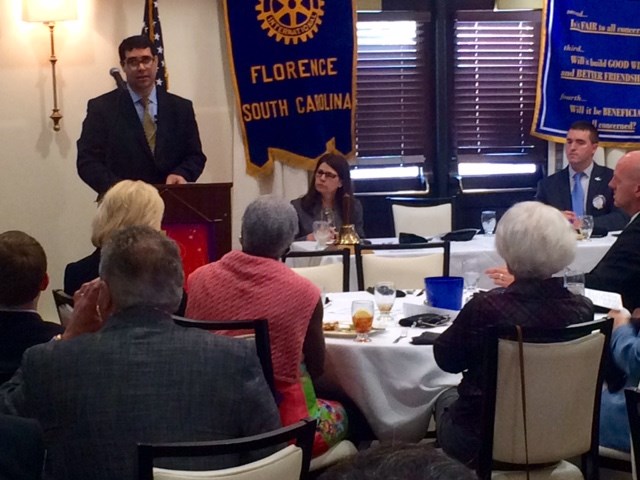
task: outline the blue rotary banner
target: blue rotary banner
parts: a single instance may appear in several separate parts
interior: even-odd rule
[[[348,156],[354,154],[355,96],[355,0],[224,0],[227,40],[239,114],[241,119],[247,163],[247,172],[252,175],[267,175],[272,173],[274,159],[297,167],[312,169],[317,158],[328,151],[336,150]]]
[[[571,123],[578,120],[590,121],[598,128],[602,146],[637,147],[640,142],[640,4],[637,0],[547,0],[543,12],[543,36],[541,44],[541,58],[538,78],[537,95],[532,134],[547,139],[557,141],[563,140]]]

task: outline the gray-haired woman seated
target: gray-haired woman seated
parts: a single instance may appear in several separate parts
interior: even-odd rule
[[[506,288],[499,288],[476,295],[466,304],[453,323],[435,342],[434,351],[436,361],[443,370],[453,373],[463,372],[463,379],[458,387],[442,394],[436,404],[436,421],[438,441],[446,453],[469,465],[475,464],[479,448],[480,420],[482,404],[482,339],[484,330],[494,325],[514,325],[556,328],[593,320],[594,309],[591,301],[585,297],[573,294],[563,287],[562,278],[551,278],[552,275],[562,270],[574,260],[576,247],[576,235],[560,211],[538,202],[524,202],[515,205],[507,211],[498,224],[495,241],[497,250],[516,280]]]
[[[242,220],[241,237],[242,251],[231,251],[218,261],[199,268],[189,276],[186,316],[195,319],[221,319],[230,320],[266,318],[268,322],[276,390],[281,397],[279,408],[282,424],[286,426],[309,416],[318,419],[313,454],[320,454],[346,436],[347,423],[345,410],[340,403],[316,399],[311,379],[321,375],[324,367],[324,339],[322,329],[323,306],[321,302],[319,289],[308,280],[297,274],[279,260],[294,239],[297,232],[298,219],[294,208],[285,200],[270,196],[263,196],[252,202],[245,211]]]

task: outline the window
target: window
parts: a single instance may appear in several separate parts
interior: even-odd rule
[[[427,133],[428,106],[433,104],[431,73],[427,63],[427,36],[425,30],[430,18],[427,12],[382,12],[378,13],[359,13],[357,25],[358,49],[357,72],[356,147],[359,166],[393,166],[424,163],[425,154],[432,146],[431,133]]]
[[[453,141],[458,160],[459,174],[473,175],[469,162],[493,164],[493,173],[513,174],[511,167],[502,169],[500,164],[531,164],[524,170],[528,173],[546,159],[546,142],[531,136],[530,132],[535,101],[536,81],[539,52],[540,11],[521,12],[457,11],[455,20],[454,33]],[[489,169],[484,167],[485,174],[489,174]]]

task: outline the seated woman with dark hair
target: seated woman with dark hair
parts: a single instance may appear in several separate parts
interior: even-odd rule
[[[67,265],[65,269],[64,280],[64,291],[71,296],[85,283],[95,279],[99,276],[100,249],[113,232],[124,227],[136,225],[148,226],[160,231],[165,205],[157,189],[143,181],[123,180],[110,188],[101,199],[92,223],[92,232],[91,241],[96,248],[93,253],[82,259]]]
[[[353,197],[353,190],[348,161],[341,155],[336,153],[327,153],[318,159],[307,193],[291,202],[295,209],[298,216],[298,239],[309,240],[315,240],[313,233],[313,222],[317,220],[327,220],[338,230],[344,222],[343,201],[345,194],[350,195],[352,200],[351,216],[350,220],[361,238],[365,237],[363,226],[363,211],[361,203]]]
[[[230,251],[220,260],[199,268],[190,275],[187,283],[189,295],[186,312],[188,318],[204,320],[232,320],[266,318],[268,322],[276,390],[280,397],[279,410],[283,425],[288,425],[308,416],[318,420],[314,445],[314,455],[321,454],[346,436],[347,430],[346,414],[341,404],[316,398],[311,378],[321,376],[324,366],[324,339],[322,329],[323,308],[318,288],[308,280],[297,274],[279,260],[296,235],[297,221],[295,209],[285,200],[265,195],[252,202],[247,208],[242,218],[241,237],[242,251]]]
[[[495,240],[496,248],[515,280],[509,287],[495,289],[475,295],[463,308],[453,323],[434,343],[434,353],[437,364],[445,371],[453,373],[463,372],[463,379],[458,387],[444,392],[436,401],[436,422],[438,441],[446,453],[469,465],[475,464],[479,450],[480,420],[482,407],[483,333],[489,326],[514,325],[557,328],[593,320],[594,308],[590,300],[583,296],[575,295],[563,287],[563,278],[551,278],[553,274],[562,270],[574,260],[576,247],[576,235],[562,213],[554,208],[537,202],[524,202],[515,205],[507,211],[498,224]]]

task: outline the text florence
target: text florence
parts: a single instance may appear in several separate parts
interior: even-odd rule
[[[352,103],[351,94],[347,93],[325,93],[296,97],[294,100],[296,114],[303,114],[335,110],[348,110],[352,109]],[[285,99],[267,101],[250,103],[242,105],[242,117],[245,122],[270,119],[288,116],[291,112],[289,101]]]

